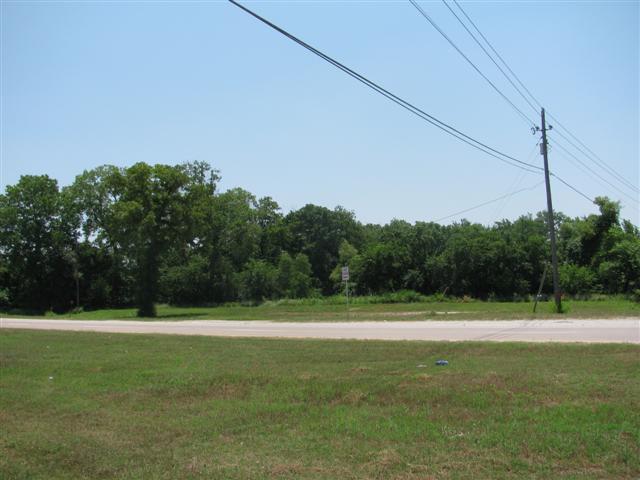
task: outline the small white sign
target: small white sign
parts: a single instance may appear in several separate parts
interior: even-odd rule
[[[349,279],[349,267],[347,266],[343,267],[342,267],[341,271],[342,275],[342,280],[344,281],[348,281]]]

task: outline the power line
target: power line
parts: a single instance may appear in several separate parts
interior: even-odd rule
[[[494,53],[515,79],[518,83],[528,94],[538,106],[538,108],[542,108],[541,103],[536,99],[519,78],[513,71],[502,57],[483,34],[465,11],[459,3],[455,0],[453,0],[456,5],[489,47]],[[533,109],[537,111],[537,110],[527,99],[527,103],[533,107]],[[483,50],[489,57],[493,59],[483,47]],[[453,14],[460,20],[455,13]],[[474,39],[476,38],[469,32]],[[516,88],[521,95],[523,94]]]
[[[549,117],[554,120],[555,124],[562,129],[585,149],[590,152],[591,156],[589,154],[572,142],[560,132],[555,131],[592,162],[595,163],[618,181],[635,192],[640,192],[637,187],[632,184],[599,157],[586,145],[563,125],[550,113],[548,113]],[[457,0],[453,0],[454,3],[492,51],[511,74],[521,87],[538,106],[542,108],[541,102],[537,99],[520,79],[473,21],[462,7]],[[493,58],[480,43],[461,20],[453,11],[445,0],[442,0],[445,4],[476,42],[516,89],[518,92],[532,108],[535,108],[522,92],[517,88],[502,69],[497,64]]]
[[[577,150],[581,152],[585,157],[598,165],[602,169],[610,175],[615,178],[621,183],[628,188],[636,192],[636,193],[640,193],[639,189],[629,182],[623,177],[605,164],[602,160],[600,160],[601,164],[591,157],[582,149],[573,142],[565,135],[560,131],[556,129],[555,133],[561,137],[571,145]],[[567,129],[558,122],[555,123],[569,133]],[[576,141],[580,142],[579,141],[576,137]],[[587,149],[589,148],[585,146]]]
[[[511,192],[515,192],[520,186],[523,180],[525,179],[526,173],[519,170],[516,174],[516,178],[511,184],[508,191]],[[492,215],[494,218],[498,218],[502,213],[508,204],[509,202],[509,197],[504,199],[498,203]]]
[[[321,58],[378,93],[443,131],[480,151],[510,165],[534,173],[544,170],[539,166],[522,161],[487,145],[466,134],[396,95],[315,48],[234,0],[228,1],[260,21]]]
[[[228,1],[291,40],[305,48],[380,94],[431,124],[469,145],[503,162],[531,173],[538,173],[544,169],[536,165],[519,160],[487,145],[465,134],[446,123],[429,114],[385,89],[301,40],[234,0]],[[549,174],[554,177],[592,203],[592,199],[553,173]]]
[[[513,196],[519,193],[532,190],[538,187],[544,183],[543,181],[529,187],[525,188],[512,192],[506,194],[496,198],[466,209],[457,212],[437,219],[431,222],[436,223],[449,218],[454,217],[459,215],[482,207]]]
[[[594,199],[590,198],[590,197],[579,190],[552,172],[550,172],[550,175],[555,178],[569,188],[580,195],[591,203],[595,203]]]
[[[444,4],[463,27],[475,42],[483,51],[503,75],[507,80],[514,88],[531,108],[537,113],[538,109],[531,102],[521,91],[518,87],[491,55],[473,33],[462,20],[454,11],[446,0],[441,0]]]
[[[511,184],[509,190],[510,192],[515,190],[520,187],[521,182],[525,179],[525,175],[526,175],[524,171],[520,171],[516,173],[516,177]],[[497,206],[493,214],[493,217],[496,218],[500,215],[508,203],[508,198],[501,201]],[[540,143],[536,143],[531,150],[526,158],[527,162],[531,160],[536,150]]]
[[[419,6],[415,0],[409,0],[410,2],[418,11],[449,43],[473,68],[506,102],[510,104],[513,109],[530,125],[535,125],[535,123],[502,92],[464,53],[425,11]]]
[[[596,177],[607,184],[621,194],[625,196],[630,199],[636,203],[640,203],[637,199],[635,199],[604,178],[583,162],[576,156],[572,152],[567,149],[561,144],[556,141],[550,142],[559,148],[585,168],[589,172]]]
[[[519,109],[503,94],[495,86],[455,44],[416,2],[415,0],[409,0],[412,5],[428,20],[431,24],[474,68],[477,72],[497,90],[506,101],[510,104],[525,118],[533,125],[536,124]],[[453,0],[456,4],[489,46],[524,89],[542,109],[542,106],[515,74],[471,20],[456,0]],[[562,183],[586,199],[591,203],[595,202],[587,195],[552,172],[549,174],[557,179]],[[487,49],[481,48],[489,57],[521,95],[535,111],[535,107],[526,98],[522,93],[513,83],[486,50]],[[444,0],[442,0],[445,4],[476,42],[482,47],[477,39]]]

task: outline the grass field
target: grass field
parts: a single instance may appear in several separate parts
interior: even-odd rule
[[[630,345],[581,345],[330,341],[214,338],[0,330],[0,383],[0,477],[6,479],[111,478],[330,479],[623,478],[640,478],[640,348]],[[449,367],[435,367],[437,358],[449,359]]]
[[[563,305],[568,309],[567,313],[555,314],[553,302],[543,302],[538,304],[537,313],[532,313],[533,303],[525,302],[509,302],[451,301],[422,303],[364,304],[353,304],[349,310],[349,321],[378,320],[382,321],[421,320],[443,320],[474,319],[481,320],[500,319],[591,318],[640,317],[640,304],[627,300],[615,298],[601,300],[579,301],[565,301]],[[267,302],[258,306],[176,307],[162,305],[158,307],[158,319],[166,320],[195,319],[245,320],[299,321],[343,321],[347,319],[346,305],[289,301]],[[90,320],[115,319],[136,319],[136,308],[109,309],[66,314],[62,315],[48,314],[49,318],[83,319]]]

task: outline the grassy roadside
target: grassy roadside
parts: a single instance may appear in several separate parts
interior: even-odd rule
[[[543,302],[538,304],[537,313],[532,313],[533,303],[525,302],[509,302],[451,301],[419,303],[367,304],[352,305],[349,310],[349,321],[451,320],[536,319],[640,317],[640,304],[625,299],[611,298],[611,299],[582,301],[572,300],[563,302],[568,311],[565,315],[554,313],[552,302]],[[343,321],[347,320],[346,305],[326,304],[308,304],[283,301],[285,302],[267,302],[258,306],[178,307],[163,305],[158,306],[158,319],[166,320],[197,319],[294,321]],[[57,318],[85,320],[123,319],[136,319],[136,309],[132,308],[108,309],[58,315],[48,313],[47,318]],[[26,315],[14,315],[22,317]]]
[[[420,479],[429,478],[638,478],[640,474],[640,348],[630,345],[588,345],[330,341],[214,338],[0,330],[0,477],[9,479],[108,478],[214,478],[235,479],[268,478]],[[449,367],[435,367],[438,357],[450,360]]]

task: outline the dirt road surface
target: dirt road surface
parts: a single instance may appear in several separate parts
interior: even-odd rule
[[[640,344],[640,319],[589,319],[490,321],[418,321],[376,322],[326,322],[292,323],[264,321],[189,320],[185,321],[126,321],[106,320],[98,321],[1,318],[0,328],[109,332],[118,333],[144,333],[244,337],[317,338],[330,339],[415,340],[458,341],[499,341],[633,343]]]

